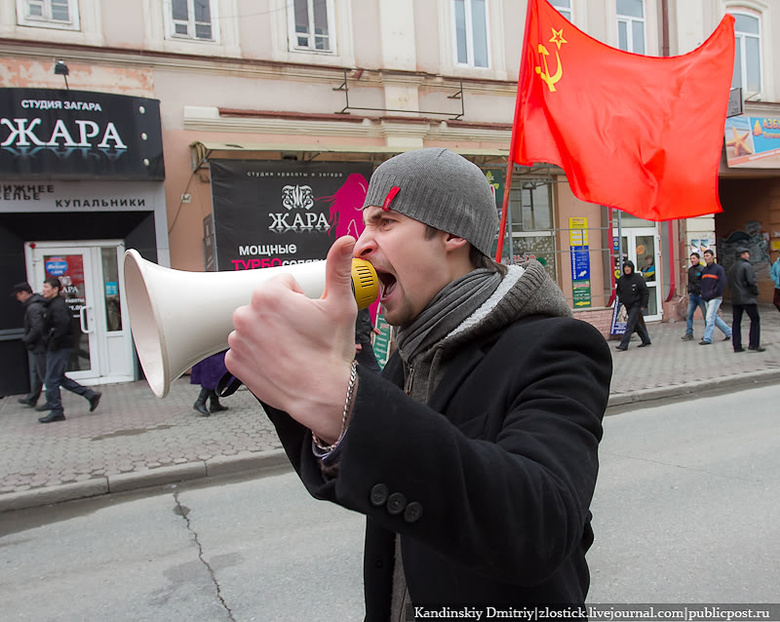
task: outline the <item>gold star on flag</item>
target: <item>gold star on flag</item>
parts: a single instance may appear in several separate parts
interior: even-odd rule
[[[562,44],[567,42],[563,37],[563,28],[557,31],[553,28],[551,28],[553,35],[549,41],[555,43],[560,51],[560,49]]]

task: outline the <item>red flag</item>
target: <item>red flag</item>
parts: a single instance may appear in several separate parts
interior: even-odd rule
[[[722,212],[718,196],[718,171],[734,58],[734,18],[727,14],[711,37],[697,49],[685,55],[666,58],[637,55],[606,46],[578,30],[545,0],[529,0],[513,137],[513,161],[526,166],[538,161],[559,165],[565,172],[574,194],[582,200],[618,208],[644,219],[659,221]]]

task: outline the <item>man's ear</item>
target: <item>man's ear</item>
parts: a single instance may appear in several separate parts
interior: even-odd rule
[[[445,249],[450,250],[455,250],[463,247],[468,244],[466,239],[446,232],[444,240]]]

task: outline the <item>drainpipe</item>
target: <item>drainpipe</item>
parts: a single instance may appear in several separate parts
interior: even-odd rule
[[[667,224],[667,229],[669,257],[669,293],[664,302],[669,302],[674,298],[676,287],[676,272],[675,247],[676,243],[674,237],[673,221],[669,220]],[[661,48],[662,56],[666,57],[670,56],[669,24],[669,13],[668,0],[661,0],[662,43]],[[679,226],[684,226],[682,222]]]

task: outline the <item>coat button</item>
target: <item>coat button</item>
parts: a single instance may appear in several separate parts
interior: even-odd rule
[[[387,511],[392,515],[397,515],[401,513],[405,510],[406,506],[406,500],[405,496],[401,493],[396,492],[396,493],[391,494],[387,500]]]
[[[404,512],[404,520],[409,523],[413,523],[419,520],[423,514],[423,510],[422,506],[419,502],[413,501],[408,504]]]
[[[370,494],[370,501],[373,506],[378,507],[384,505],[388,498],[389,490],[385,484],[379,483],[372,487]]]

